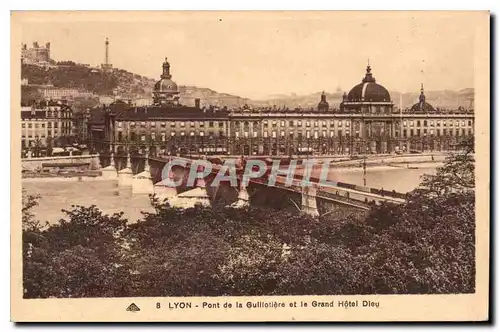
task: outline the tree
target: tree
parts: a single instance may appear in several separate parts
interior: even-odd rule
[[[63,219],[57,224],[50,225],[44,229],[38,227],[27,212],[34,206],[32,200],[28,200],[24,211],[27,226],[23,232],[23,278],[24,296],[28,298],[67,297],[83,297],[118,296],[114,294],[125,294],[131,292],[123,290],[129,285],[124,278],[128,269],[123,263],[122,255],[127,254],[126,245],[122,240],[121,233],[124,229],[126,221],[121,214],[105,215],[94,206],[88,207],[74,206],[72,211],[65,211],[68,219]]]

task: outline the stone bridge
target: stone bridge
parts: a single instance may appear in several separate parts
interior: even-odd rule
[[[295,173],[291,185],[285,185],[286,177],[278,175],[273,186],[268,185],[268,177],[252,178],[246,186],[242,185],[240,169],[236,187],[230,185],[229,181],[222,181],[214,187],[213,182],[222,165],[222,160],[212,161],[212,170],[202,181],[188,187],[187,180],[192,160],[187,158],[173,157],[186,163],[186,166],[173,166],[168,176],[173,180],[179,181],[181,184],[175,188],[168,187],[162,177],[163,169],[170,159],[159,157],[147,157],[143,155],[114,155],[111,163],[111,156],[100,155],[100,163],[107,166],[102,169],[104,179],[117,179],[119,186],[132,187],[132,194],[156,194],[161,198],[172,198],[177,196],[196,200],[196,195],[204,195],[207,204],[216,205],[244,205],[271,206],[276,208],[297,210],[314,216],[327,214],[336,211],[367,212],[373,204],[380,204],[384,202],[401,203],[405,201],[406,195],[400,193],[338,182],[330,182],[324,185],[317,178],[312,177],[308,180],[313,184],[309,187],[302,186],[302,175]],[[195,193],[194,188],[202,188]]]

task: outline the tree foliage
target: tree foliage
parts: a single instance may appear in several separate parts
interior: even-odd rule
[[[227,207],[207,208],[199,206],[185,210],[175,209],[153,197],[155,213],[146,213],[137,223],[128,223],[121,214],[105,215],[95,207],[74,207],[60,223],[45,228],[33,223],[33,215],[28,212],[36,203],[35,197],[26,201],[23,217],[24,233],[24,280],[25,296],[31,298],[59,297],[268,295],[355,294],[398,294],[473,293],[475,289],[475,208],[473,150],[470,142],[465,142],[458,153],[452,154],[434,176],[425,176],[420,187],[410,194],[406,203],[400,205],[386,204],[374,207],[365,219],[331,214],[315,218],[286,211],[261,208],[235,209]]]
[[[35,85],[42,85],[51,84],[55,87],[74,88],[81,88],[95,93],[108,95],[112,94],[114,89],[118,86],[118,79],[113,75],[100,71],[93,71],[89,68],[80,65],[60,66],[46,68],[34,65],[22,64],[21,77],[28,79],[30,84]]]

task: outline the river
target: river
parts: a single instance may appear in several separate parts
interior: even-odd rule
[[[134,221],[141,218],[141,211],[153,212],[148,195],[132,196],[130,190],[126,191],[120,189],[115,181],[61,181],[55,181],[41,182],[23,180],[23,187],[28,194],[37,194],[41,196],[39,204],[33,211],[37,219],[53,223],[66,216],[61,209],[70,209],[72,204],[87,206],[94,204],[107,214],[123,211],[128,219]],[[410,169],[402,167],[389,166],[367,168],[367,186],[380,189],[393,190],[400,192],[408,192],[415,188],[420,182],[420,178],[424,173],[435,174],[435,167],[423,167],[416,169]],[[362,168],[331,168],[328,179],[334,181],[339,181],[352,184],[363,185]]]

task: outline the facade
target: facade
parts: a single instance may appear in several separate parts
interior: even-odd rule
[[[237,109],[201,108],[199,99],[195,100],[195,107],[179,105],[178,88],[170,73],[170,65],[165,59],[162,76],[155,86],[152,105],[140,107],[117,101],[106,107],[92,111],[89,122],[89,135],[95,150],[122,152],[128,149],[150,150],[154,153],[176,154],[180,153],[199,154],[264,155],[280,155],[289,156],[305,154],[329,155],[429,151],[440,151],[453,149],[460,137],[474,134],[474,117],[473,110],[438,111],[425,101],[423,86],[419,100],[411,109],[396,111],[388,90],[376,82],[369,65],[361,82],[344,95],[339,109],[331,109],[323,92],[316,110],[290,109],[259,109],[241,108]]]
[[[49,41],[45,46],[39,46],[38,42],[34,42],[32,48],[28,48],[26,44],[22,44],[21,54],[21,58],[23,63],[29,64],[44,65],[48,64],[50,61],[50,45]]]
[[[62,137],[68,137],[73,135],[73,116],[71,108],[64,104],[53,102],[41,102],[30,107],[21,107],[21,132],[22,148],[27,149],[37,147],[45,147],[52,142],[56,141]]]
[[[70,100],[76,98],[92,98],[97,97],[93,93],[83,89],[69,88],[60,88],[48,87],[44,87],[39,89],[40,92],[43,98],[47,100]]]

